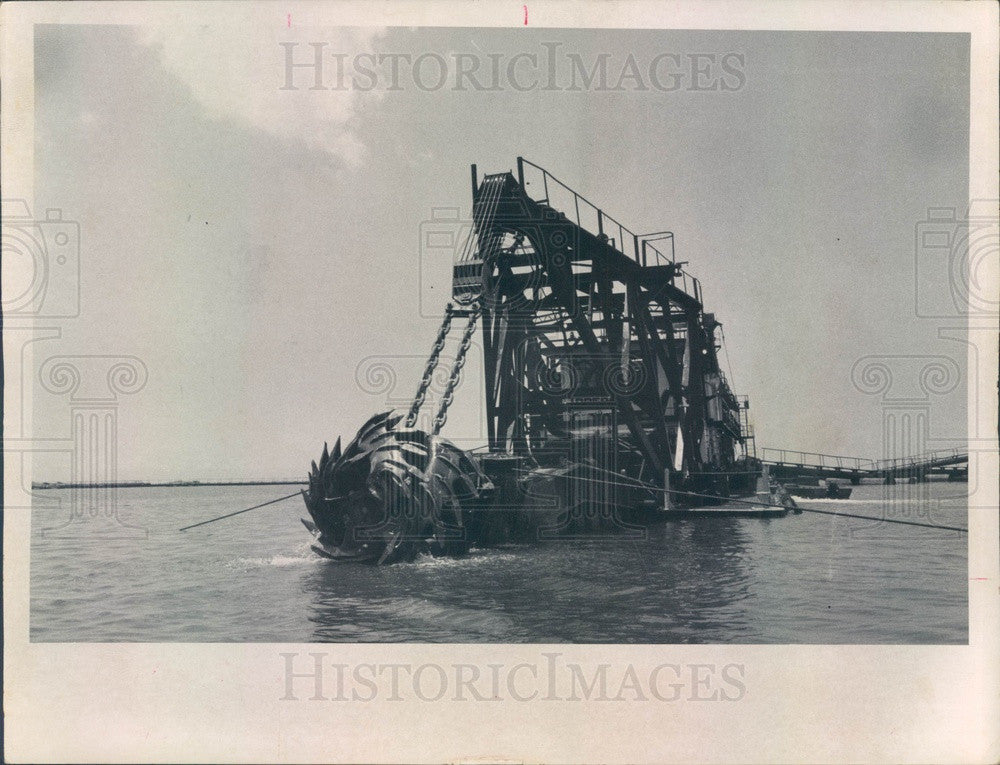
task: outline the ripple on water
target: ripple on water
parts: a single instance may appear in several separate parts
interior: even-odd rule
[[[235,507],[246,507],[272,497],[266,486],[128,489],[132,520],[150,529],[149,538],[116,542],[85,534],[62,541],[43,537],[40,529],[54,522],[51,510],[34,512],[31,557],[31,639],[35,641],[175,640],[264,640],[519,642],[728,642],[815,643],[908,642],[959,643],[967,641],[968,613],[967,539],[964,535],[806,513],[777,520],[713,519],[658,524],[641,540],[555,542],[475,550],[460,558],[423,557],[387,567],[331,562],[313,553],[297,516],[265,511],[180,535],[177,528]],[[919,487],[858,486],[850,501],[810,500],[802,504],[874,515],[886,514],[954,525],[967,514],[955,487],[932,483]]]

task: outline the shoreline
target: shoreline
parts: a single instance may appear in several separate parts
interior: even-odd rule
[[[170,488],[187,487],[191,488],[213,486],[282,486],[299,485],[306,486],[308,482],[302,481],[224,481],[216,482],[179,481],[175,482],[126,482],[104,483],[66,483],[52,482],[32,483],[31,491],[59,489],[88,489],[165,487]]]

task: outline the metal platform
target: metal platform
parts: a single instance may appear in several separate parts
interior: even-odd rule
[[[876,461],[870,459],[769,448],[763,448],[761,452],[761,462],[769,468],[771,475],[782,481],[799,481],[804,478],[815,480],[826,479],[846,479],[856,486],[864,479],[880,480],[890,484],[899,479],[911,479],[922,481],[933,475],[947,476],[951,480],[967,480],[968,470],[968,450],[961,448],[939,450],[923,454]]]

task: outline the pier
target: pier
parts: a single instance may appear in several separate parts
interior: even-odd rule
[[[768,466],[771,475],[781,481],[835,479],[846,480],[856,486],[864,479],[880,480],[887,484],[894,484],[899,479],[911,479],[918,482],[928,480],[930,476],[946,476],[949,481],[968,481],[968,449],[960,447],[939,450],[917,455],[879,460],[769,448],[761,449],[761,463]]]

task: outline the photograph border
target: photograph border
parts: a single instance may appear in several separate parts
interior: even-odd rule
[[[18,490],[31,482],[18,460],[4,459],[4,756],[11,762],[630,762],[988,762],[1000,760],[1000,628],[996,411],[997,318],[970,315],[969,387],[968,428],[979,458],[970,462],[969,569],[969,642],[967,646],[402,644],[123,644],[31,643],[29,636],[30,515]],[[731,30],[955,32],[971,34],[970,200],[998,200],[997,6],[991,2],[911,2],[687,3],[438,2],[249,4],[141,3],[8,3],[1,8],[3,187],[31,200],[33,187],[33,24],[88,24],[217,23],[244,13],[317,26],[514,26]],[[337,697],[336,667],[432,666],[454,674],[501,665],[500,700],[461,697],[455,683],[438,699],[433,678],[427,694],[394,699],[392,693]],[[578,667],[587,682],[607,664],[619,694],[631,670],[643,686],[659,666],[682,686],[663,700],[630,692],[619,702],[570,697],[564,674],[555,689],[540,683],[553,654]],[[17,393],[26,412],[22,437],[31,439],[31,392],[11,385],[31,360],[5,331],[5,412]],[[323,691],[317,691],[311,662],[318,653],[324,666]],[[995,262],[985,275],[991,284],[1000,284]],[[32,331],[47,331],[43,320]]]

